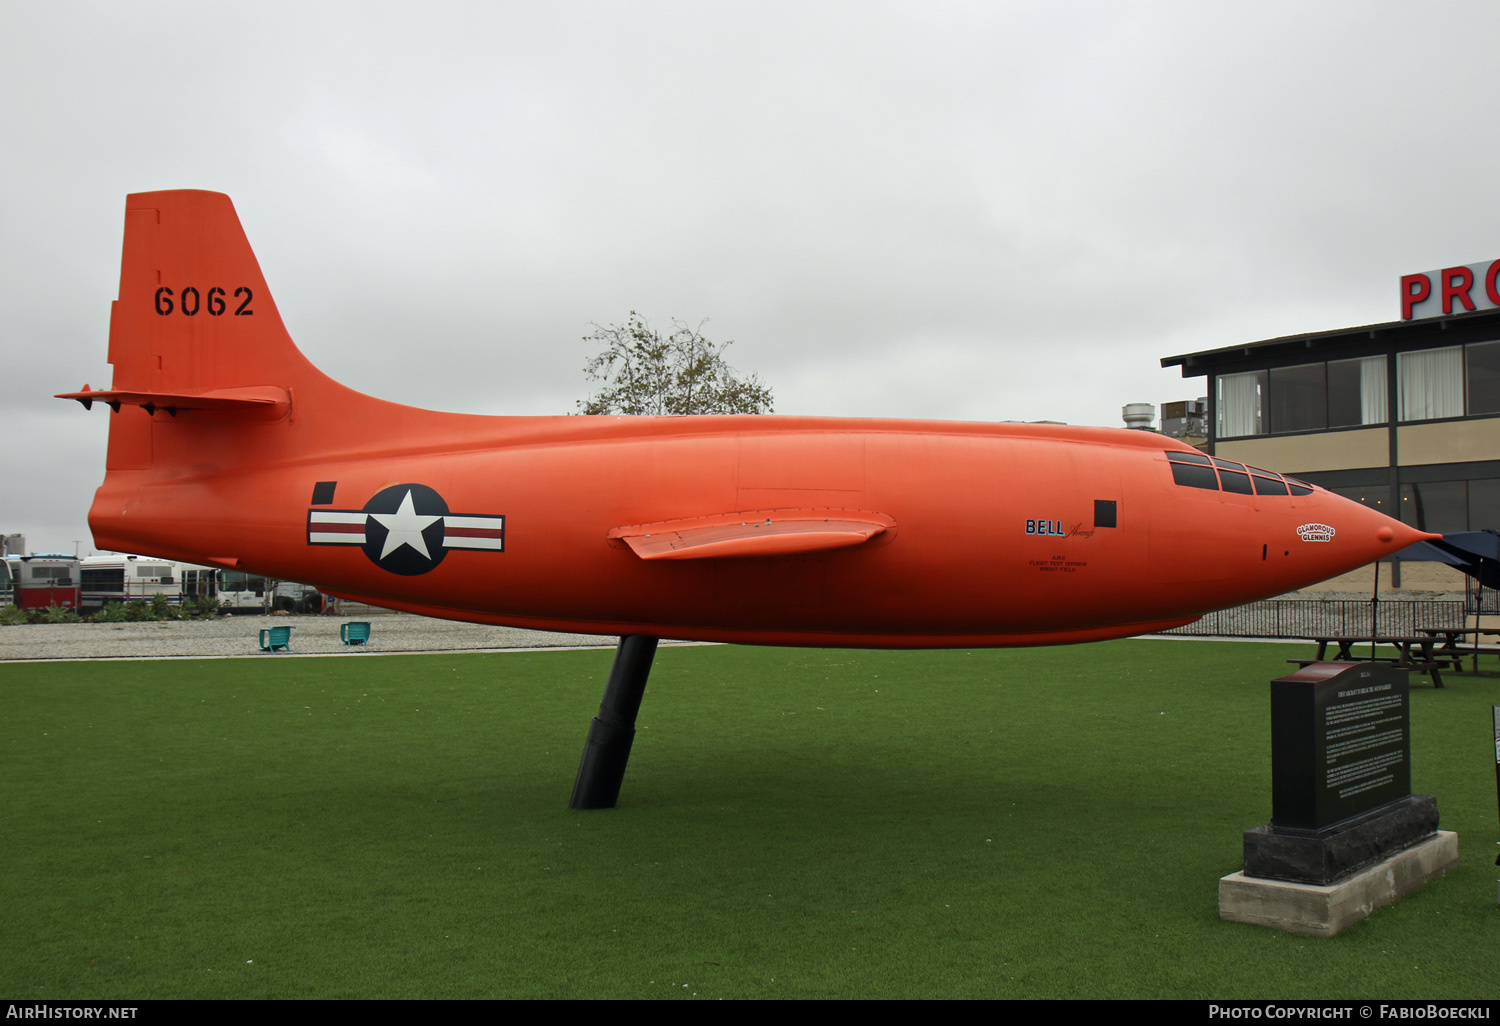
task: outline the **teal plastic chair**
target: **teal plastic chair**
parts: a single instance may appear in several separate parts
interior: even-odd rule
[[[259,634],[260,650],[267,652],[274,652],[278,648],[289,651],[290,632],[293,628],[289,626],[277,626],[270,628],[262,629]]]
[[[341,625],[340,632],[341,641],[347,646],[367,644],[370,636],[371,628],[369,622],[349,622]]]

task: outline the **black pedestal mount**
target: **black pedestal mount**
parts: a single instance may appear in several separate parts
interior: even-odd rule
[[[570,803],[572,809],[599,809],[615,807],[635,734],[634,726],[659,640],[649,635],[627,635],[620,638],[598,715],[591,724]]]

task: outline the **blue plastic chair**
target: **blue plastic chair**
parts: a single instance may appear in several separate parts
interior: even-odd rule
[[[277,626],[270,628],[262,629],[259,634],[260,650],[267,652],[274,652],[278,648],[289,651],[290,632],[293,628],[289,626]]]
[[[349,622],[341,625],[340,632],[341,641],[347,646],[367,644],[370,636],[371,628],[369,622]]]

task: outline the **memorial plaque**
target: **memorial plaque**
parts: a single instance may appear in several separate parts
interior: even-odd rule
[[[1272,682],[1273,828],[1316,831],[1411,795],[1408,671],[1391,666],[1374,663],[1319,663]]]
[[[1327,662],[1314,664],[1272,683],[1272,822],[1244,832],[1245,876],[1327,886],[1437,834],[1439,819],[1435,797],[1411,794],[1408,671],[1380,663]]]

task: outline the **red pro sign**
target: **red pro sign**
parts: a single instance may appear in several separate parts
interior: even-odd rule
[[[1500,260],[1402,276],[1401,281],[1401,319],[1406,320],[1453,315],[1483,309],[1500,308]]]

